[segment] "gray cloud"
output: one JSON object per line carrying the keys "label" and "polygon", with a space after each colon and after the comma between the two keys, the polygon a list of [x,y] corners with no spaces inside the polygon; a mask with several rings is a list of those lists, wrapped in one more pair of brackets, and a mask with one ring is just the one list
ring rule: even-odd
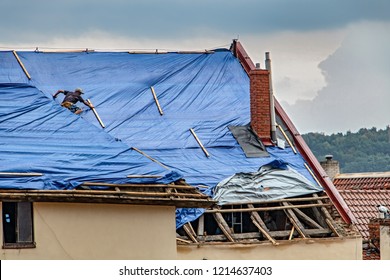
{"label": "gray cloud", "polygon": [[352,28],[340,47],[330,56],[319,65],[325,77],[327,85],[319,91],[317,96],[312,100],[299,100],[293,105],[283,104],[302,132],[317,131],[329,133],[338,132],[355,131],[363,127],[376,127],[383,128],[390,123],[390,112],[389,108],[390,100],[390,63],[388,52],[390,48],[390,38],[388,34],[390,23],[362,23]]}
{"label": "gray cloud", "polygon": [[231,1],[216,0],[212,1],[200,0],[195,1],[177,0],[158,1],[154,0],[133,0],[129,1],[121,0],[86,0],[82,1],[66,0],[1,0],[0,5],[0,30],[4,41],[9,40],[18,41],[35,37],[40,39],[60,35],[64,36],[84,34],[93,30],[97,30],[123,36],[148,38],[153,37],[160,38],[187,37],[204,33],[211,34],[217,32],[227,33],[232,35],[287,30],[301,30],[324,29],[341,27],[353,22],[363,20],[385,20],[390,19],[390,2],[385,0],[348,0],[342,1],[336,0],[320,1],[296,0],[265,1],[253,0]]}

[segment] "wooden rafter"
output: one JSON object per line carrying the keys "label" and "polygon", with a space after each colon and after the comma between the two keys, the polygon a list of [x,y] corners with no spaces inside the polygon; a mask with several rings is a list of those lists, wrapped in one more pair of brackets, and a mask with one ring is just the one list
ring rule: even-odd
{"label": "wooden rafter", "polygon": [[[305,228],[296,216],[292,209],[291,208],[287,208],[285,209],[284,209],[286,214],[290,221],[298,232],[303,238],[307,238],[307,234],[305,234]],[[288,206],[288,203],[286,202],[281,203],[285,206]]]}
{"label": "wooden rafter", "polygon": [[229,241],[234,242],[236,242],[235,241],[232,235],[233,235],[233,233],[224,219],[221,213],[214,213],[214,217],[217,222],[218,225],[221,230],[227,238]]}

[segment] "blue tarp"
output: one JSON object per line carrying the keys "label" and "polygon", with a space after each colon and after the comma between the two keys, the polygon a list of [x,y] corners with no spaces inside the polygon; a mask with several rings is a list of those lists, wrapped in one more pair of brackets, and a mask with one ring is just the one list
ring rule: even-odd
{"label": "blue tarp", "polygon": [[[1,159],[0,172],[42,172],[46,176],[28,186],[34,188],[50,187],[65,188],[84,180],[122,181],[127,174],[173,174],[175,179],[181,176],[190,184],[205,186],[211,189],[224,179],[240,172],[253,172],[276,159],[281,159],[309,180],[315,182],[304,166],[301,155],[293,153],[290,148],[282,149],[276,147],[268,148],[269,157],[259,158],[246,158],[243,151],[229,130],[228,126],[242,126],[250,123],[249,100],[249,79],[239,62],[229,50],[219,50],[213,53],[195,54],[170,53],[166,54],[135,54],[112,52],[72,53],[17,52],[32,80],[27,78],[11,52],[0,52],[0,153]],[[81,103],[85,111],[78,117],[60,106],[62,95],[53,101],[52,96],[58,89],[72,90],[80,86],[85,91],[84,98],[91,99],[106,127],[102,129],[91,110]],[[0,188],[12,187],[23,188],[24,180],[16,184],[20,179],[0,179]],[[171,170],[166,170],[134,151],[130,147],[136,147],[166,165]],[[194,130],[211,156],[207,158],[191,133],[190,128]],[[163,112],[159,114],[150,87],[154,88]],[[181,210],[177,210],[178,227],[182,224]],[[185,220],[194,219],[198,215],[186,216]]]}

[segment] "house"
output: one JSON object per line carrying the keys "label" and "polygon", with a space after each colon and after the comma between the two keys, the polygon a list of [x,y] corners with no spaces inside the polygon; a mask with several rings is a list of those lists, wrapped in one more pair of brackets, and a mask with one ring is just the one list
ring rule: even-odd
{"label": "house", "polygon": [[[234,40],[230,49],[219,49],[196,52],[101,52],[89,50],[75,51],[0,51],[0,94],[2,101],[0,108],[0,172],[0,196],[2,203],[3,246],[2,253],[3,258],[60,259],[341,259],[361,259],[361,238],[350,225],[354,217],[338,192],[278,102],[273,98],[270,60],[267,54],[266,69],[256,69],[240,42]],[[89,103],[94,104],[95,110],[86,109],[78,116],[60,106],[61,100],[51,98],[58,89],[71,90],[81,86]]]}
{"label": "house", "polygon": [[389,232],[389,219],[385,219],[384,215],[378,211],[378,205],[390,207],[390,172],[343,173],[340,173],[339,163],[329,155],[321,164],[328,173],[330,177],[333,177],[333,182],[336,187],[353,214],[355,218],[354,224],[361,235],[363,239],[363,259],[368,260],[385,259],[389,259],[390,247],[388,242],[389,238],[387,233]]}

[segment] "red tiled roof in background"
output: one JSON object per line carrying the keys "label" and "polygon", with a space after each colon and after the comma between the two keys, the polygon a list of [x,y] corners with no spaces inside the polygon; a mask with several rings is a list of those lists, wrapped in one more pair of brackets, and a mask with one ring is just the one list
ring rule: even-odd
{"label": "red tiled roof in background", "polygon": [[369,233],[368,224],[371,220],[369,219],[378,218],[378,212],[377,205],[382,205],[390,207],[390,190],[375,190],[369,189],[365,190],[343,189],[339,189],[339,192],[348,206],[352,212],[356,219],[355,225],[362,236],[364,241],[369,239]]}
{"label": "red tiled roof in background", "polygon": [[339,174],[334,178],[333,183],[338,190],[350,190],[354,189],[361,190],[376,190],[380,189],[385,190],[390,190],[390,172],[373,172],[369,173],[361,173]]}

